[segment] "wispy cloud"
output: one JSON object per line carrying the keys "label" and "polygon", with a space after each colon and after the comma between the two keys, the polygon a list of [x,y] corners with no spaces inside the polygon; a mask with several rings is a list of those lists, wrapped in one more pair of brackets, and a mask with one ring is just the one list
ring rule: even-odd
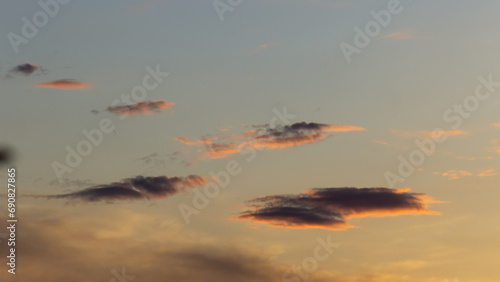
{"label": "wispy cloud", "polygon": [[145,115],[157,113],[161,113],[164,110],[176,104],[174,103],[168,102],[161,100],[153,101],[140,102],[129,105],[117,106],[110,106],[105,110],[109,112],[118,115],[124,115],[128,116],[139,115]]}
{"label": "wispy cloud", "polygon": [[[412,131],[408,131],[392,129],[390,131],[394,134],[398,135],[398,136],[410,138],[428,139],[432,139],[434,134],[435,134],[435,131],[430,130]],[[440,130],[439,133],[446,136],[450,137],[457,136],[462,136],[470,134],[466,131],[462,130]]]}
{"label": "wispy cloud", "polygon": [[439,172],[434,172],[434,174],[440,175],[445,177],[449,180],[453,180],[460,179],[466,177],[476,176],[477,177],[489,177],[494,176],[498,174],[495,170],[496,169],[486,169],[484,170],[480,170],[476,173],[474,173],[464,170],[449,170],[441,173]]}
{"label": "wispy cloud", "polygon": [[495,169],[486,169],[488,170],[481,171],[476,174],[476,176],[481,177],[489,177],[494,176],[498,174]]}
{"label": "wispy cloud", "polygon": [[491,123],[490,126],[496,128],[500,128],[500,122],[494,122],[496,123]]}
{"label": "wispy cloud", "polygon": [[190,140],[180,137],[175,137],[174,139],[187,145],[193,145],[203,147],[199,151],[202,155],[197,159],[217,159],[224,158],[236,153],[241,149],[246,148],[275,149],[290,147],[317,142],[325,139],[333,133],[356,131],[361,131],[366,129],[358,126],[346,125],[340,125],[313,123],[299,122],[291,125],[281,126],[272,129],[270,125],[262,125],[252,126],[256,129],[246,130],[238,134],[233,134],[220,137],[206,136],[196,140]]}
{"label": "wispy cloud", "polygon": [[499,153],[500,153],[500,140],[495,140],[492,142],[495,147],[496,152]]}
{"label": "wispy cloud", "polygon": [[319,228],[337,230],[342,230],[353,227],[346,222],[347,219],[357,217],[376,217],[393,216],[409,214],[441,214],[438,212],[429,210],[427,204],[432,203],[440,203],[425,194],[417,193],[408,193],[409,189],[393,189],[381,187],[373,188],[364,188],[344,187],[342,188],[318,188],[309,190],[297,195],[277,195],[255,198],[248,201],[249,209],[243,212],[237,217],[231,219],[244,220],[251,220],[255,222],[262,222],[274,227],[291,228]]}
{"label": "wispy cloud", "polygon": [[35,85],[35,87],[42,88],[53,88],[67,90],[78,90],[88,88],[92,86],[91,84],[78,81],[79,80],[69,79],[60,79],[62,80],[58,80],[41,83]]}
{"label": "wispy cloud", "polygon": [[252,53],[258,53],[270,48],[278,45],[278,43],[276,42],[273,42],[269,43],[265,43],[260,45],[253,49]]}
{"label": "wispy cloud", "polygon": [[445,177],[447,177],[448,180],[453,180],[458,179],[469,176],[472,176],[472,173],[468,171],[464,170],[449,170],[441,173],[437,172],[434,174],[439,174]]}
{"label": "wispy cloud", "polygon": [[414,29],[410,28],[406,29],[404,29],[400,31],[384,35],[379,38],[384,39],[392,39],[396,40],[411,39],[416,39],[417,37],[415,34],[415,33]]}

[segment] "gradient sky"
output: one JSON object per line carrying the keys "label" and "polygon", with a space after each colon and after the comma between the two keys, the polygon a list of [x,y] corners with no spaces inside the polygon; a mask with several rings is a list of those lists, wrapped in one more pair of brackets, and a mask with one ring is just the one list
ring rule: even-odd
{"label": "gradient sky", "polygon": [[[401,1],[402,10],[348,63],[340,47],[342,42],[354,45],[355,27],[364,28],[373,18],[369,11],[386,10],[388,1],[332,0],[246,0],[219,17],[212,1],[160,0],[71,1],[63,5],[34,36],[14,50],[8,34],[22,35],[23,16],[32,22],[35,13],[43,10],[36,1],[1,1],[0,6],[0,146],[11,148],[13,157],[1,165],[1,182],[6,183],[8,167],[16,167],[18,184],[17,275],[6,273],[7,242],[1,237],[1,281],[112,281],[123,268],[138,281],[327,281],[342,282],[457,281],[494,282],[500,277],[498,184],[500,168],[500,86],[456,127],[442,115],[474,94],[482,76],[500,82],[499,46],[500,2],[491,0]],[[110,119],[114,128],[73,171],[58,177],[53,168],[54,161],[66,165],[67,145],[74,149],[85,137],[81,131],[96,129],[102,120]],[[400,160],[418,149],[414,140],[426,140],[435,128],[442,128],[448,136],[405,181],[390,185],[385,172],[397,173]],[[214,183],[209,174],[226,170],[228,163],[238,163],[242,173],[230,177],[229,184],[187,223],[179,209],[184,205],[192,206],[196,191],[203,193],[206,183]],[[293,280],[283,280],[282,274],[312,256],[320,238],[341,244],[306,280],[292,273]],[[143,84],[143,78],[155,67],[170,74],[141,101],[113,104],[122,95]],[[287,124],[277,123],[276,112],[284,109],[294,117]],[[236,149],[252,150],[253,146],[259,148],[251,162]],[[328,217],[328,224],[318,224],[310,213]],[[0,215],[7,219],[5,196]],[[340,220],[353,228],[344,228],[333,221]]]}

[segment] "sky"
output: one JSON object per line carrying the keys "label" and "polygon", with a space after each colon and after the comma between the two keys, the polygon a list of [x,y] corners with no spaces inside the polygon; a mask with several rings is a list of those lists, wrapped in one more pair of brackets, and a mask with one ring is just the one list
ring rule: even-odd
{"label": "sky", "polygon": [[[500,208],[497,204],[500,167],[500,66],[497,59],[500,45],[498,1],[430,0],[129,0],[117,1],[40,0],[0,2],[0,178],[2,183],[0,245],[1,281],[176,281],[445,282],[498,282]],[[8,204],[8,182],[15,183],[15,233],[10,231]],[[14,246],[15,262],[9,257]]]}

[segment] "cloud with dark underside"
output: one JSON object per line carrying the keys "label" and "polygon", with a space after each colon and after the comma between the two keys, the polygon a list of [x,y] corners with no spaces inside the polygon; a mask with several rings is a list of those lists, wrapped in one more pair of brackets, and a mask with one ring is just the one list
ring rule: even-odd
{"label": "cloud with dark underside", "polygon": [[203,137],[198,140],[191,140],[181,137],[175,137],[174,139],[184,144],[192,146],[200,146],[201,155],[196,159],[218,159],[227,157],[236,153],[240,150],[245,148],[270,149],[286,148],[300,145],[318,142],[325,139],[334,133],[338,132],[361,131],[366,129],[358,126],[299,122],[293,124],[273,127],[268,124],[264,125],[252,126],[256,129],[250,130],[246,130],[238,134],[231,134],[226,136],[214,137]]}
{"label": "cloud with dark underside", "polygon": [[[157,100],[155,101],[138,102],[129,105],[113,106],[108,107],[105,111],[118,115],[127,116],[142,115],[146,115],[151,114],[160,113],[164,110],[176,104],[174,103],[168,102],[161,100]],[[98,111],[94,110],[93,113],[98,113]]]}
{"label": "cloud with dark underside", "polygon": [[255,198],[247,202],[249,209],[232,219],[243,220],[265,223],[273,227],[306,229],[307,228],[318,228],[336,230],[343,230],[354,227],[347,223],[347,219],[358,217],[376,217],[393,216],[409,214],[417,215],[422,214],[441,214],[428,209],[428,203],[440,203],[425,194],[417,193],[408,193],[409,189],[393,189],[381,187],[375,188],[364,188],[344,187],[342,188],[318,188],[309,190],[297,195],[277,195]]}
{"label": "cloud with dark underside", "polygon": [[79,90],[91,87],[92,85],[88,83],[81,82],[77,80],[73,79],[59,79],[61,80],[56,80],[37,84],[33,87],[42,88],[52,88],[66,90]]}
{"label": "cloud with dark underside", "polygon": [[63,194],[46,196],[46,198],[55,199],[66,199],[86,202],[109,201],[150,199],[165,198],[173,195],[187,188],[192,188],[204,185],[206,182],[204,176],[192,175],[185,177],[168,177],[164,176],[152,177],[137,176],[133,178],[128,178],[121,181],[109,184],[93,186],[79,191]]}
{"label": "cloud with dark underside", "polygon": [[30,75],[34,73],[38,70],[42,70],[42,69],[35,65],[29,63],[25,63],[16,66],[9,70],[9,74],[21,74],[26,76]]}

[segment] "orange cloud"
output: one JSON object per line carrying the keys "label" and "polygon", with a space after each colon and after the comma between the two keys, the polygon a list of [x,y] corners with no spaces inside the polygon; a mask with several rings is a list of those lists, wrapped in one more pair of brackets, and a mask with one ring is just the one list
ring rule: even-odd
{"label": "orange cloud", "polygon": [[258,53],[264,51],[264,50],[274,46],[279,45],[275,42],[271,42],[273,43],[265,43],[258,46],[253,50],[253,53]]}
{"label": "orange cloud", "polygon": [[408,39],[415,39],[416,37],[414,33],[414,29],[405,29],[403,30],[385,35],[380,37],[382,39],[393,39],[397,40]]}
{"label": "orange cloud", "polygon": [[200,139],[201,140],[190,141],[185,138],[181,137],[174,137],[173,139],[178,141],[184,144],[189,145],[207,145],[213,143],[210,141],[216,139],[216,137],[211,137]]}
{"label": "orange cloud", "polygon": [[490,124],[490,126],[496,128],[500,128],[500,122],[497,122]]}
{"label": "orange cloud", "polygon": [[88,83],[84,83],[73,79],[60,79],[62,80],[58,80],[42,83],[36,84],[35,87],[42,88],[53,88],[67,90],[76,90],[88,88],[92,86],[92,85]]}
{"label": "orange cloud", "polygon": [[202,157],[202,159],[216,159],[225,158],[238,152],[239,151],[238,146],[236,143],[230,143],[228,144],[211,144],[207,149]]}
{"label": "orange cloud", "polygon": [[469,172],[464,170],[450,170],[445,172],[444,171],[441,175],[446,177],[449,179],[447,180],[452,180],[459,179],[463,177],[470,176],[473,174]]}
{"label": "orange cloud", "polygon": [[476,174],[476,176],[481,177],[487,177],[494,176],[498,174],[495,170],[496,169],[490,169],[483,171]]}
{"label": "orange cloud", "polygon": [[496,147],[495,149],[497,153],[500,153],[500,140],[495,140],[494,139],[493,144],[497,146]]}

